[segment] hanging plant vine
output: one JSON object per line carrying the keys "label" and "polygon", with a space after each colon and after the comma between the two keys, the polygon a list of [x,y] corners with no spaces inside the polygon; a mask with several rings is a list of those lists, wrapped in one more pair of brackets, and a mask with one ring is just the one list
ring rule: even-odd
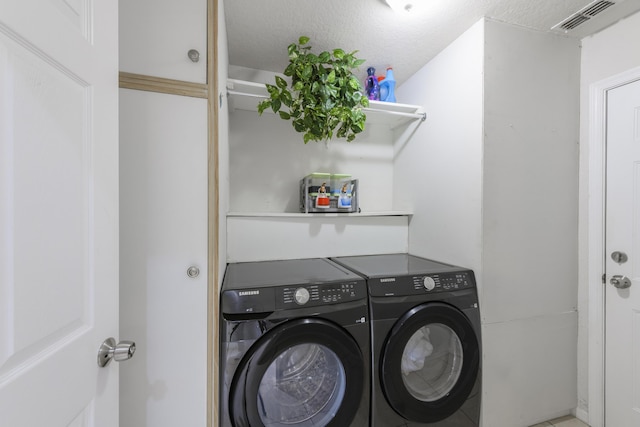
{"label": "hanging plant vine", "polygon": [[357,50],[347,54],[341,48],[330,51],[324,51],[318,55],[312,53],[308,37],[302,35],[297,42],[288,46],[289,64],[284,71],[284,75],[291,78],[291,86],[280,76],[275,76],[275,85],[265,84],[270,97],[258,103],[258,111],[261,116],[269,107],[283,119],[292,121],[292,125],[296,131],[304,134],[303,139],[305,144],[311,141],[320,141],[332,139],[334,135],[339,138],[345,138],[350,142],[354,140],[357,134],[364,130],[366,118],[363,108],[369,105],[367,97],[363,95],[363,87],[352,72],[366,61],[355,57]]}

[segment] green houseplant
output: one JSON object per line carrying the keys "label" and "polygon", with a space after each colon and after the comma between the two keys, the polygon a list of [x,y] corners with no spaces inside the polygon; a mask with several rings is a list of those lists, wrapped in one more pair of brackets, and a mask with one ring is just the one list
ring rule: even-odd
{"label": "green houseplant", "polygon": [[367,97],[363,96],[363,88],[358,78],[353,75],[353,70],[366,61],[354,57],[357,51],[346,53],[341,49],[335,49],[331,52],[325,51],[317,55],[311,52],[309,37],[301,36],[297,43],[293,43],[288,46],[289,64],[284,71],[284,75],[291,78],[291,86],[280,76],[275,76],[275,85],[266,84],[269,97],[258,104],[258,111],[260,115],[269,107],[283,119],[292,121],[292,125],[297,132],[303,133],[303,142],[328,140],[335,136],[346,139],[350,142],[354,140],[357,134],[364,130],[366,118],[363,108],[369,105]]}

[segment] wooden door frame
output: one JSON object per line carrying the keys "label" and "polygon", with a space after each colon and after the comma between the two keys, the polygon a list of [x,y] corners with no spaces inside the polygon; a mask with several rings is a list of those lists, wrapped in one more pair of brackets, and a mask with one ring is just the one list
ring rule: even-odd
{"label": "wooden door frame", "polygon": [[606,317],[605,306],[605,246],[606,146],[606,129],[607,95],[608,91],[640,79],[640,66],[591,84],[589,90],[588,172],[587,192],[588,196],[588,230],[587,234],[588,256],[587,262],[588,304],[588,414],[590,427],[604,427],[605,417],[605,321]]}
{"label": "wooden door frame", "polygon": [[218,90],[218,17],[219,0],[207,0],[207,57],[208,127],[208,270],[207,327],[207,427],[218,427],[218,410],[217,403],[219,399],[217,395],[219,376],[217,368],[219,364],[218,331],[217,324],[219,304],[219,291],[218,286],[220,281],[219,262],[219,220],[220,216],[219,181],[219,126],[218,119],[219,115]]}

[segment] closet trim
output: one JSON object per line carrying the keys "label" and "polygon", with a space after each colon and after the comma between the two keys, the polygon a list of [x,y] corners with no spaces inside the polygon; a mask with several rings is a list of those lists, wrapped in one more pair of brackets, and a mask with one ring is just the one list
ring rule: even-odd
{"label": "closet trim", "polygon": [[219,427],[218,403],[220,399],[218,395],[219,373],[219,329],[217,324],[219,305],[220,263],[219,248],[220,212],[219,183],[219,150],[218,57],[218,38],[219,0],[207,0],[207,62],[208,114],[208,263],[208,274],[207,323],[208,327],[207,354],[207,427]]}
{"label": "closet trim", "polygon": [[124,72],[119,72],[119,87],[122,88],[146,91],[184,96],[207,99],[209,91],[208,89],[209,85],[176,80]]}

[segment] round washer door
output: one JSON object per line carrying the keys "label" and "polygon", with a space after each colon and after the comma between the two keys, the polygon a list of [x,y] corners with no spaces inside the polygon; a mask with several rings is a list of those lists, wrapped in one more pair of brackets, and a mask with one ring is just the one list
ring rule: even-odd
{"label": "round washer door", "polygon": [[454,414],[467,399],[475,383],[479,371],[480,357],[479,343],[469,319],[458,309],[445,303],[434,302],[422,304],[406,312],[394,325],[383,348],[380,363],[380,374],[384,394],[391,407],[399,414],[408,420],[421,423],[430,423],[440,421]]}
{"label": "round washer door", "polygon": [[347,426],[357,413],[363,392],[365,375],[363,355],[356,341],[346,330],[331,322],[318,318],[304,318],[286,322],[271,330],[256,341],[239,364],[230,387],[229,404],[230,417],[234,427],[324,427]]}

